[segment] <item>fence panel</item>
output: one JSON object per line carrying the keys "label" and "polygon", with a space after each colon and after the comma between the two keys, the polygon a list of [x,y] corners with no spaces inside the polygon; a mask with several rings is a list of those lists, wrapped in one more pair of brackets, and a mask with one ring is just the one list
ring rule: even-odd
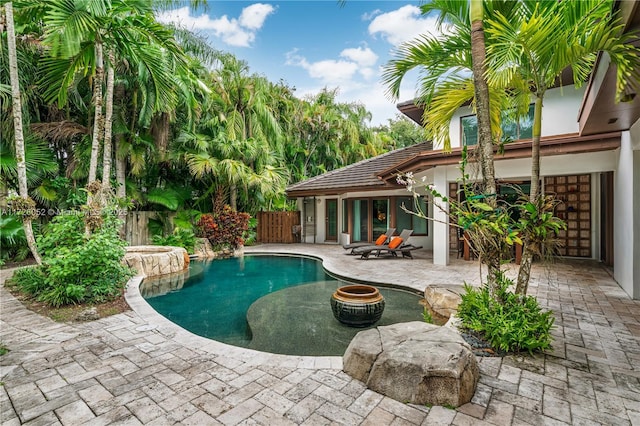
{"label": "fence panel", "polygon": [[257,232],[257,241],[263,243],[290,243],[299,242],[300,230],[300,211],[293,212],[281,211],[274,211],[272,212],[259,212],[257,216],[258,221]]}
{"label": "fence panel", "polygon": [[147,245],[151,244],[151,236],[149,230],[149,219],[158,219],[161,214],[163,221],[167,221],[171,222],[176,213],[170,212],[140,211],[128,211],[125,221],[125,240],[132,246],[143,245]]}

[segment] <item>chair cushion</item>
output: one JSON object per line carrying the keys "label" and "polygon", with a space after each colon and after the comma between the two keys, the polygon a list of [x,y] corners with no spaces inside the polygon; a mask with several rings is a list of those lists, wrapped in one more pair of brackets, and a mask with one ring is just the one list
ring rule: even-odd
{"label": "chair cushion", "polygon": [[393,237],[390,243],[389,242],[389,247],[390,249],[394,249],[398,247],[402,244],[403,240],[401,237]]}
{"label": "chair cushion", "polygon": [[386,241],[387,240],[387,236],[384,234],[382,235],[380,235],[375,242],[375,245],[383,245]]}

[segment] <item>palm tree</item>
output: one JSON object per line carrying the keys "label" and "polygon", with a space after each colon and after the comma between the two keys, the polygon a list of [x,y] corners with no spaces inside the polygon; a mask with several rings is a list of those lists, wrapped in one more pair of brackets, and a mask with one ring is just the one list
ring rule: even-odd
{"label": "palm tree", "polygon": [[[499,139],[501,129],[500,124],[503,112],[517,106],[516,110],[521,110],[522,96],[508,96],[503,87],[490,87],[486,81],[485,40],[483,29],[484,8],[482,1],[435,0],[420,7],[423,13],[437,12],[437,23],[440,30],[447,24],[446,31],[440,36],[422,35],[412,41],[402,44],[395,53],[395,57],[384,68],[383,79],[392,98],[397,99],[403,77],[412,69],[419,68],[422,72],[417,102],[424,107],[423,122],[427,132],[433,139],[435,144],[440,142],[445,150],[450,150],[450,122],[455,112],[469,102],[475,107],[478,124],[478,147],[474,152],[479,159],[483,188],[483,194],[490,207],[496,207],[496,188],[493,158],[493,139]],[[487,234],[471,233],[476,246],[483,251],[482,261],[488,266],[490,283],[500,267],[501,252],[488,247],[501,247],[497,240],[502,238],[498,233]],[[510,10],[509,2],[487,2],[487,10],[493,13],[497,10]],[[491,235],[492,241],[483,241]]]}
{"label": "palm tree", "polygon": [[[25,206],[29,206],[28,200],[30,200],[28,193],[25,154],[24,136],[22,126],[22,106],[18,74],[16,42],[12,2],[5,3],[5,13],[7,30],[8,42],[9,66],[13,107],[15,150],[17,165],[19,192],[20,197],[25,201]],[[42,262],[38,252],[31,222],[32,218],[28,213],[23,216],[23,221],[26,239],[29,247],[38,265]]]}
{"label": "palm tree", "polygon": [[[640,85],[640,50],[631,44],[635,36],[631,34],[623,34],[623,25],[619,17],[612,14],[612,2],[596,0],[585,1],[560,1],[514,2],[515,8],[509,15],[497,11],[488,21],[487,33],[491,36],[492,42],[488,47],[488,78],[490,85],[504,86],[517,85],[530,87],[535,101],[532,148],[531,188],[529,196],[534,205],[539,197],[541,117],[544,96],[547,90],[554,87],[563,70],[571,66],[575,86],[579,86],[586,81],[594,65],[598,52],[606,52],[611,60],[617,67],[617,96],[622,95],[627,84]],[[540,249],[532,241],[525,241],[516,292],[526,295],[532,258]]]}
{"label": "palm tree", "polygon": [[[93,82],[94,126],[88,182],[96,180],[100,142],[106,132],[111,133],[111,128],[104,129],[104,118],[102,113],[104,64],[103,50],[108,52],[107,66],[113,68],[117,64],[110,62],[122,57],[147,75],[152,91],[146,101],[157,109],[175,107],[177,97],[173,86],[175,70],[186,66],[186,58],[176,42],[170,29],[156,22],[150,2],[141,0],[128,1],[120,0],[79,1],[65,2],[52,0],[47,3],[43,20],[46,30],[45,43],[50,46],[51,57],[45,64],[46,73],[42,83],[49,88],[45,94],[47,100],[57,99],[60,105],[65,105],[67,98],[67,91],[77,72],[88,73]],[[113,93],[110,79],[107,94]],[[109,166],[103,179],[108,180]],[[109,96],[106,102],[112,102]]]}
{"label": "palm tree", "polygon": [[[180,140],[195,148],[184,155],[195,178],[209,177],[212,181],[214,192],[227,191],[230,205],[233,209],[237,209],[239,196],[244,197],[246,204],[249,187],[267,187],[258,183],[262,180],[269,180],[269,184],[283,192],[286,179],[274,179],[283,175],[284,171],[273,161],[281,158],[282,146],[282,133],[270,100],[270,86],[267,80],[262,77],[248,74],[248,64],[230,55],[222,55],[220,59],[220,67],[212,73],[210,85],[213,90],[204,109],[207,113],[197,133],[185,132]],[[267,165],[274,169],[266,169]]]}

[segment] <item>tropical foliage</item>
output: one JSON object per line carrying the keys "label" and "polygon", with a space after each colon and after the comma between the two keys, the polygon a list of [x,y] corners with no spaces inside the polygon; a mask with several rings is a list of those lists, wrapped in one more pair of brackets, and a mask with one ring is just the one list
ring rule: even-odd
{"label": "tropical foliage", "polygon": [[519,296],[507,290],[514,283],[500,273],[493,281],[497,283],[497,293],[492,296],[487,285],[477,288],[465,285],[465,291],[461,296],[462,300],[458,308],[457,315],[461,320],[465,329],[479,334],[495,348],[507,352],[521,352],[525,351],[529,353],[543,351],[551,347],[552,339],[551,331],[555,320],[551,311],[545,311],[541,309],[536,298],[531,296]]}
{"label": "tropical foliage", "polygon": [[37,241],[43,257],[43,265],[31,268],[17,270],[12,279],[12,284],[41,301],[56,307],[78,303],[98,303],[111,300],[120,295],[124,285],[131,275],[131,271],[121,263],[125,250],[126,243],[119,238],[119,222],[114,215],[105,215],[101,227],[87,237],[84,231],[84,221],[81,215],[60,215],[53,219],[44,231],[42,237]]}
{"label": "tropical foliage", "polygon": [[[1,33],[0,72],[0,199],[19,192],[20,158],[26,171],[26,193],[43,212],[76,209],[89,203],[94,211],[117,199],[121,213],[127,210],[148,210],[177,212],[212,212],[217,198],[239,212],[289,208],[284,192],[286,185],[419,140],[415,136],[397,144],[386,125],[374,130],[369,126],[371,115],[362,105],[338,102],[338,90],[327,89],[303,99],[295,96],[295,89],[282,82],[275,83],[251,72],[247,63],[212,47],[195,34],[156,21],[153,7],[170,7],[177,2],[150,2],[146,0],[49,0],[38,2],[20,0],[12,2],[16,29],[16,64],[21,100],[25,155],[20,155],[14,142],[14,126],[6,30]],[[102,183],[92,191],[86,188],[95,180]],[[2,1],[1,15],[5,17],[6,1]],[[191,6],[202,6],[203,1],[191,1]]]}

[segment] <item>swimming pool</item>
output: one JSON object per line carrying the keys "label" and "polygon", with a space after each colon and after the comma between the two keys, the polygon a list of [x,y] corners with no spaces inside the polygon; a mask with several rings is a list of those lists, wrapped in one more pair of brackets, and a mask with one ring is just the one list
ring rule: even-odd
{"label": "swimming pool", "polygon": [[[225,343],[268,352],[295,355],[342,355],[349,342],[360,329],[344,326],[333,318],[329,298],[336,288],[344,284],[327,274],[319,261],[305,257],[264,255],[253,255],[241,257],[203,262],[193,261],[187,276],[180,275],[156,279],[145,279],[140,288],[142,296],[160,314],[193,333]],[[397,322],[420,320],[422,316],[421,298],[413,293],[389,289],[381,289],[386,299],[385,315],[377,325],[385,325]]]}

